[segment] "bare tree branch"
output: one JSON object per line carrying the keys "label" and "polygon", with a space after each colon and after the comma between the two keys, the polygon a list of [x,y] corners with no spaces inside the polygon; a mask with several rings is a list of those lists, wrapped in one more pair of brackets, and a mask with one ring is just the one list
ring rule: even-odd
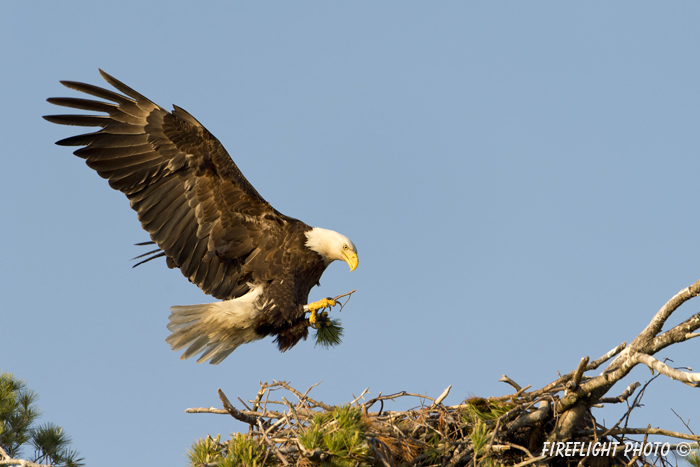
{"label": "bare tree branch", "polygon": [[1,446],[0,448],[0,465],[18,465],[24,467],[52,467],[51,465],[39,464],[25,460],[21,459],[15,459],[10,456]]}
{"label": "bare tree branch", "polygon": [[521,390],[521,386],[519,385],[511,379],[506,375],[504,374],[499,380],[500,382],[504,382],[512,386],[516,391],[520,391]]}
{"label": "bare tree branch", "polygon": [[600,398],[598,401],[599,404],[612,403],[620,403],[626,401],[634,392],[641,384],[638,382],[634,382],[625,389],[622,394],[616,397],[606,398]]}
{"label": "bare tree branch", "polygon": [[219,409],[212,407],[208,408],[189,408],[185,410],[185,413],[202,413],[221,414],[230,415],[230,414],[227,410],[223,409]]}
{"label": "bare tree branch", "polygon": [[667,376],[672,379],[680,381],[693,387],[700,387],[700,373],[685,372],[672,368],[649,355],[645,354],[635,354],[629,357],[637,362],[646,364],[649,368]]}
{"label": "bare tree branch", "polygon": [[441,404],[444,399],[448,396],[453,385],[449,385],[440,395],[437,399],[434,400],[432,405],[431,406],[431,407],[435,407]]}
{"label": "bare tree branch", "polygon": [[605,434],[614,436],[617,435],[641,435],[639,434],[648,435],[660,435],[680,439],[685,439],[695,441],[700,441],[700,436],[694,435],[668,430],[657,428],[619,428],[607,431],[605,430],[584,430],[576,431],[576,435],[585,436],[594,434],[601,435]]}
{"label": "bare tree branch", "polygon": [[231,416],[242,422],[247,423],[250,425],[255,425],[258,421],[258,419],[242,413],[235,408],[230,402],[226,396],[221,389],[216,390],[225,408]]}
{"label": "bare tree branch", "polygon": [[596,369],[601,365],[610,359],[618,354],[627,346],[627,342],[623,342],[623,343],[612,349],[604,355],[587,365],[586,371],[590,371]]}

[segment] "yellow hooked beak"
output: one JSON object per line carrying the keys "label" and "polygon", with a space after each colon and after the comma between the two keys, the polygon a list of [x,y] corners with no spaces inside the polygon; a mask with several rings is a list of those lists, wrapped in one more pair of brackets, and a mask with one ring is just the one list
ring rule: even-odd
{"label": "yellow hooked beak", "polygon": [[350,268],[350,272],[356,269],[359,263],[358,257],[356,253],[353,252],[348,250],[349,251],[343,251],[342,254],[343,254],[343,258]]}

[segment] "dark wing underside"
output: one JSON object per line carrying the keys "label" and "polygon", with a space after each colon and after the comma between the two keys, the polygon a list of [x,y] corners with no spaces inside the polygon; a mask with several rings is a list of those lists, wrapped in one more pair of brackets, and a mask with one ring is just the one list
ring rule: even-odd
{"label": "dark wing underside", "polygon": [[71,108],[104,113],[108,115],[56,115],[43,117],[48,121],[60,124],[102,128],[96,132],[63,139],[56,144],[67,146],[86,146],[73,152],[81,158],[113,187],[127,196],[142,225],[167,258],[168,266],[180,268],[183,274],[206,293],[220,299],[230,299],[244,294],[248,289],[247,282],[270,279],[279,275],[284,267],[281,248],[286,231],[297,230],[305,225],[274,210],[244,177],[219,141],[188,113],[175,105],[172,114],[100,70],[104,79],[125,95],[87,84],[62,80],[64,86],[111,102],[74,98],[50,98],[50,103]]}

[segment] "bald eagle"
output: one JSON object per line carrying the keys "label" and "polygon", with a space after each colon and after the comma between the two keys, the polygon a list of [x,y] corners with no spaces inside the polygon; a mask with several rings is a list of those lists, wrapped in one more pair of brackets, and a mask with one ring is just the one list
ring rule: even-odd
{"label": "bald eagle", "polygon": [[318,327],[322,321],[319,311],[336,304],[332,298],[308,304],[308,295],[330,263],[336,260],[346,261],[352,272],[358,265],[357,248],[348,238],[334,231],[310,226],[275,210],[245,178],[217,138],[184,109],[176,106],[169,112],[101,70],[102,77],[122,94],[92,85],[70,81],[60,81],[66,87],[107,101],[77,98],[49,98],[51,104],[104,114],[96,115],[51,115],[43,118],[57,124],[102,128],[95,132],[62,139],[55,144],[62,146],[83,146],[73,153],[108,181],[110,186],[126,195],[141,224],[157,247],[145,261],[164,256],[168,267],[177,269],[203,292],[223,301],[206,304],[172,307],[168,328],[172,333],[166,340],[174,350],[185,349],[182,360],[202,352],[198,363],[208,360],[217,365],[240,345],[271,335],[283,353],[308,336],[308,326]]}

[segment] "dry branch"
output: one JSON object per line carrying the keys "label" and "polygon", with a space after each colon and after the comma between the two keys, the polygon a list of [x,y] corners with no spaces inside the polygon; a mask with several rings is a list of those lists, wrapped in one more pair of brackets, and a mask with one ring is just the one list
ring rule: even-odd
{"label": "dry branch", "polygon": [[38,464],[27,460],[21,459],[15,459],[10,456],[1,446],[0,449],[0,465],[5,465],[12,466],[12,465],[24,467],[53,467],[45,464]]}
{"label": "dry branch", "polygon": [[585,436],[595,434],[599,435],[603,435],[603,434],[612,436],[621,435],[639,434],[644,435],[661,435],[666,437],[696,441],[700,441],[700,436],[657,428],[619,428],[621,429],[603,430],[581,430],[575,434]]}

